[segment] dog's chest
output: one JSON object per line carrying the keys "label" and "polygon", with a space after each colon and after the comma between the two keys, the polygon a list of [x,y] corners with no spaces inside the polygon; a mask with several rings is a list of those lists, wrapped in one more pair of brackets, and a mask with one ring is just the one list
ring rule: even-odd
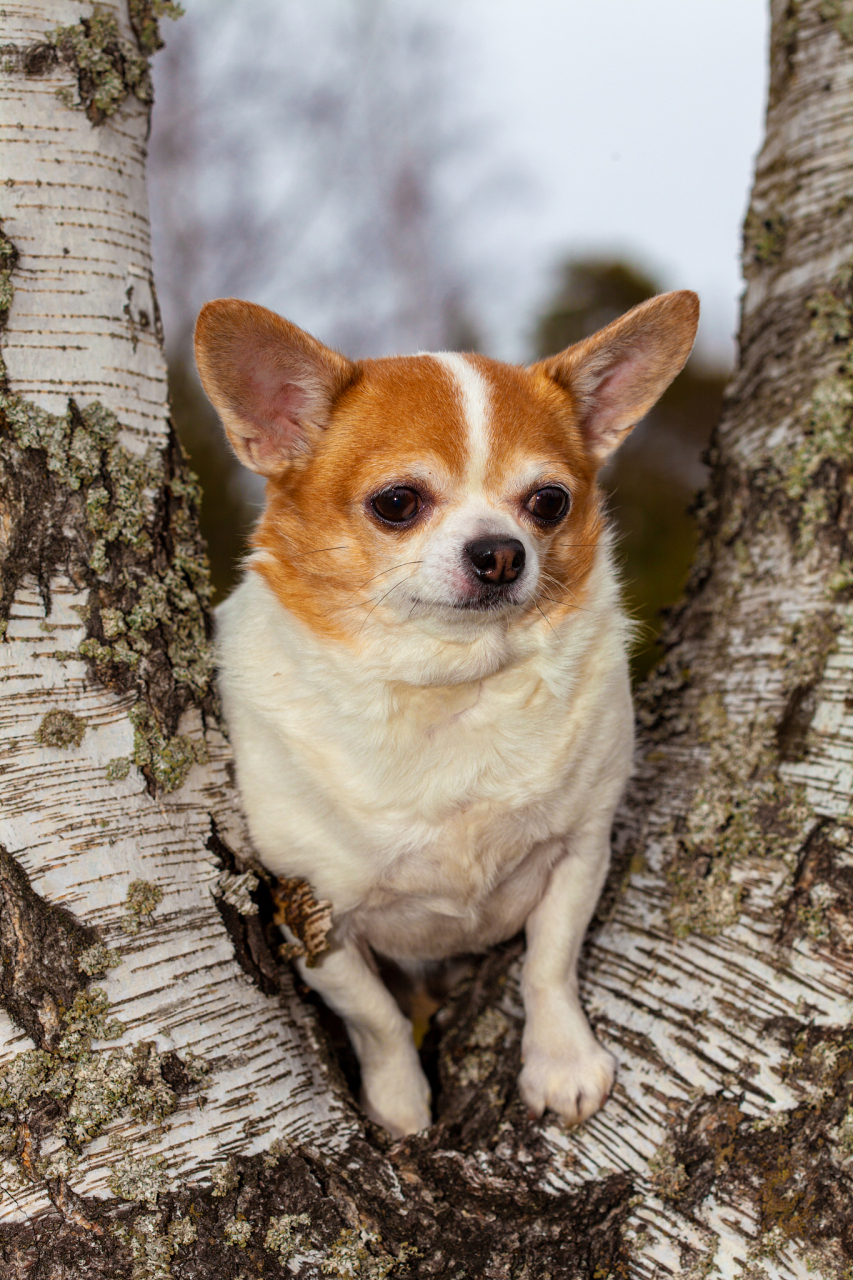
{"label": "dog's chest", "polygon": [[[571,744],[566,742],[567,715],[539,679],[528,672],[500,680],[444,689],[393,691],[385,706],[368,717],[362,707],[351,722],[337,710],[320,733],[321,715],[312,716],[313,740],[303,756],[303,769],[309,760],[316,790],[308,802],[314,815],[336,809],[323,843],[339,839],[329,878],[314,865],[310,879],[379,951],[398,957],[450,954],[475,948],[517,930],[541,893],[552,855],[551,835],[564,831],[582,802],[571,779]],[[541,845],[541,857],[530,854]]]}
{"label": "dog's chest", "polygon": [[370,795],[371,829],[380,832],[385,855],[378,881],[382,889],[403,894],[437,894],[462,901],[476,899],[489,889],[504,867],[518,860],[529,841],[528,829],[547,826],[547,816],[559,794],[565,771],[564,715],[557,715],[552,699],[538,678],[526,674],[445,689],[406,690],[371,736],[371,751],[363,756],[353,801],[356,806]]}
{"label": "dog's chest", "polygon": [[254,841],[264,863],[276,874],[308,878],[319,897],[331,899],[338,914],[358,912],[372,916],[374,927],[435,937],[441,922],[459,921],[447,950],[464,949],[466,932],[481,936],[497,895],[505,897],[503,912],[528,909],[541,891],[542,864],[554,837],[568,831],[581,818],[619,725],[612,717],[630,718],[626,684],[620,672],[614,698],[586,661],[574,661],[569,677],[537,661],[520,662],[478,681],[430,688],[361,679],[346,666],[283,644],[260,625],[254,630],[255,646],[248,653],[243,637],[251,633],[245,609],[238,630],[229,631],[227,613],[220,640],[223,700],[237,759],[240,786]]}
{"label": "dog's chest", "polygon": [[[352,904],[371,894],[433,897],[469,904],[481,899],[517,863],[534,841],[566,827],[578,800],[571,778],[581,747],[576,724],[580,709],[564,703],[533,670],[518,670],[470,684],[438,689],[386,688],[371,698],[343,686],[301,692],[290,681],[281,701],[266,708],[269,743],[254,744],[253,784],[259,781],[265,796],[288,794],[278,817],[290,854],[311,865],[310,878],[320,893],[326,892],[326,862],[330,897]],[[268,803],[260,794],[255,807],[248,796],[247,809],[263,809]]]}

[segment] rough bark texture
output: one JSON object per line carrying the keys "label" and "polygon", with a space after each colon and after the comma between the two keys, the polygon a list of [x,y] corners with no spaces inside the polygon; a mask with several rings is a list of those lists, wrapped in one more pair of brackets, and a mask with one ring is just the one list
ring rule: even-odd
{"label": "rough bark texture", "polygon": [[[616,827],[617,862],[588,947],[584,991],[594,1025],[622,1061],[618,1087],[602,1113],[578,1132],[528,1121],[516,1093],[521,1017],[517,942],[496,951],[462,982],[431,1028],[424,1054],[438,1091],[439,1124],[398,1145],[359,1120],[277,958],[270,894],[256,890],[261,913],[247,916],[239,830],[198,640],[206,624],[183,464],[167,441],[157,325],[142,326],[122,268],[75,280],[75,330],[51,266],[66,234],[79,271],[96,255],[85,237],[98,218],[58,216],[65,194],[24,192],[3,209],[14,296],[4,348],[11,393],[1,440],[5,605],[0,911],[1,1001],[9,1018],[0,1086],[0,1147],[7,1154],[0,1252],[12,1277],[409,1276],[523,1278],[848,1276],[853,1262],[853,1047],[851,1043],[853,672],[853,434],[853,18],[842,0],[775,0],[767,133],[744,237],[745,291],[739,364],[714,446],[702,548],[685,603],[670,617],[667,656],[641,695],[639,768]],[[13,10],[9,86],[35,156],[41,127],[74,131],[72,153],[139,181],[147,80],[119,41],[133,36],[117,4],[96,12],[67,0],[64,24],[118,14],[119,33],[100,27],[105,60],[75,70],[73,37],[53,37],[37,3]],[[143,201],[129,243],[142,246],[138,279],[150,283]],[[119,446],[138,460],[152,439],[157,455],[123,480]],[[137,97],[123,97],[111,78],[129,64]],[[77,114],[51,95],[76,84]],[[33,118],[25,91],[35,77],[43,94]],[[110,1051],[114,1009],[130,1024]],[[150,392],[130,394],[140,359]],[[134,6],[137,24],[152,21],[156,6]],[[223,870],[218,914],[209,890]],[[146,567],[160,594],[143,594]],[[129,132],[132,161],[117,156]],[[193,1053],[214,1059],[206,1075]]]}

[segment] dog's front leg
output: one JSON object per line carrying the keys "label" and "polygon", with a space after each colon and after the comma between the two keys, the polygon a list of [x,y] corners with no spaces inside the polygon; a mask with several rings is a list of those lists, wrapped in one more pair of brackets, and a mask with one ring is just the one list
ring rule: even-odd
{"label": "dog's front leg", "polygon": [[411,1025],[402,1013],[388,990],[355,943],[349,941],[334,947],[311,969],[297,961],[301,976],[344,1021],[361,1067],[362,1083],[361,1103],[368,1116],[397,1138],[427,1128],[431,1122],[429,1086],[422,1071],[413,1039]]}
{"label": "dog's front leg", "polygon": [[609,818],[605,826],[599,823],[569,839],[565,856],[554,866],[546,892],[526,922],[527,950],[522,973],[522,992],[526,1017],[522,1043],[523,1066],[518,1084],[523,1098],[537,1116],[548,1107],[572,1123],[579,1123],[595,1113],[604,1103],[615,1079],[616,1059],[595,1040],[579,1002],[576,966],[583,938],[609,869]]}

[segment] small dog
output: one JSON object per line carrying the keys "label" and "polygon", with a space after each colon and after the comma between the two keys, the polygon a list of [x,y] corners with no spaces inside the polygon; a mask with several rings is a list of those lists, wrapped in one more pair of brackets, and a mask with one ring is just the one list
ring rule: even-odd
{"label": "small dog", "polygon": [[697,295],[686,291],[655,296],[587,339],[527,368],[468,354],[428,354],[351,362],[267,309],[231,298],[210,302],[199,313],[195,342],[200,378],[242,463],[269,478],[245,578],[217,614],[220,684],[245,812],[260,859],[276,876],[303,878],[334,907],[330,951],[302,976],[344,1020],[361,1065],[364,1109],[396,1137],[430,1125],[430,1098],[408,1022],[377,973],[376,954],[412,972],[444,958],[483,950],[525,928],[521,1095],[536,1116],[548,1108],[575,1124],[602,1107],[614,1080],[616,1061],[595,1039],[579,1004],[575,963],[608,869],[611,822],[632,765],[633,721],[626,655],[627,635],[596,476],[602,464],[680,371],[693,345],[698,319]]}

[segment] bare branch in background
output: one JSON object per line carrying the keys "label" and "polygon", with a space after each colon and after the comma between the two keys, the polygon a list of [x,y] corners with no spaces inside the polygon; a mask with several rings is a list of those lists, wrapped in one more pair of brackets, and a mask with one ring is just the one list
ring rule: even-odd
{"label": "bare branch in background", "polygon": [[473,128],[462,121],[451,85],[453,57],[447,33],[424,7],[324,0],[308,9],[255,0],[236,7],[200,0],[173,30],[157,68],[157,106],[151,148],[152,212],[168,343],[173,352],[185,350],[194,314],[206,297],[239,294],[273,307],[356,356],[471,343],[469,270],[457,250],[454,230],[470,213],[480,181],[469,144]]}

